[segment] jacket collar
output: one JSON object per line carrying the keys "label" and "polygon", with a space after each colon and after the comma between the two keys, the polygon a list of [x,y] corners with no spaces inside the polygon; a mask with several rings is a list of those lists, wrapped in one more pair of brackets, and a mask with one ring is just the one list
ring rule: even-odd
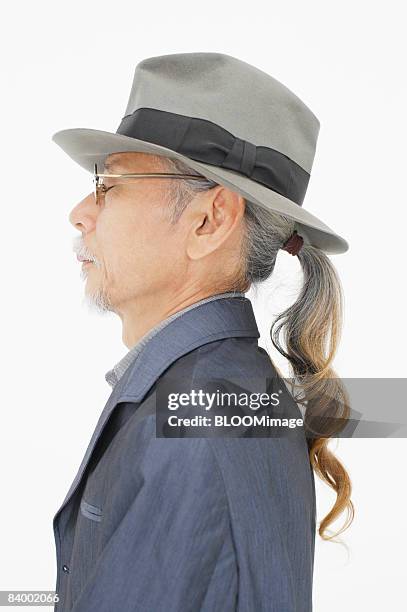
{"label": "jacket collar", "polygon": [[148,343],[143,347],[137,359],[131,364],[113,389],[112,395],[116,396],[116,402],[130,401],[140,402],[157,379],[173,362],[187,353],[203,345],[219,339],[231,337],[260,337],[251,302],[247,297],[230,297],[203,303],[195,308],[185,312],[180,316],[173,320],[150,339]]}
{"label": "jacket collar", "polygon": [[238,292],[225,292],[227,293],[216,294],[200,300],[176,312],[159,323],[143,336],[127,353],[114,367],[105,374],[106,381],[113,387],[117,384],[118,381],[127,369],[132,361],[136,359],[142,350],[142,349],[152,337],[173,320],[183,315],[186,311],[194,309],[204,303],[215,300],[239,296],[244,298],[244,293]]}

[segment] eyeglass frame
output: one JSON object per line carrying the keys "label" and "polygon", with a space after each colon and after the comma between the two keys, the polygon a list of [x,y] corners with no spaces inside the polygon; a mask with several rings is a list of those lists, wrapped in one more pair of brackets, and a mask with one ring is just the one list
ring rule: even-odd
{"label": "eyeglass frame", "polygon": [[127,184],[125,183],[117,183],[107,188],[103,183],[99,181],[99,177],[114,178],[126,177],[149,178],[162,178],[193,179],[201,180],[206,177],[200,175],[196,175],[173,173],[127,173],[121,174],[99,173],[97,171],[97,165],[95,162],[94,167],[94,173],[93,180],[95,187],[93,191],[95,198],[96,205],[99,205],[99,197],[106,194],[112,188],[120,184]]}

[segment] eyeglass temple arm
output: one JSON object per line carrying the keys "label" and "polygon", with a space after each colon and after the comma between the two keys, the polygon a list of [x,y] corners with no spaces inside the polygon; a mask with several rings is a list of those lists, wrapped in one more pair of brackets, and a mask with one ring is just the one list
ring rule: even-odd
{"label": "eyeglass temple arm", "polygon": [[199,180],[203,178],[203,176],[191,175],[192,174],[156,173],[136,173],[114,174],[106,174],[97,172],[97,165],[95,162],[94,169],[94,178],[101,177],[117,178],[124,177],[175,177],[190,178]]}

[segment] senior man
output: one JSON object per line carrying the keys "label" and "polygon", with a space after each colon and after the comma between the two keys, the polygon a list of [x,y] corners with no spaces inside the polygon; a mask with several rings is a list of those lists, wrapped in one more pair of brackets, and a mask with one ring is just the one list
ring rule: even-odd
{"label": "senior man", "polygon": [[[233,435],[180,428],[171,433],[164,418],[158,421],[165,394],[215,389],[281,393],[284,412],[298,418],[302,415],[265,351],[258,346],[259,333],[250,300],[244,296],[251,285],[270,277],[279,248],[294,254],[320,248],[334,253],[346,250],[346,241],[301,207],[309,178],[319,125],[314,115],[292,92],[270,76],[238,59],[219,53],[185,53],[148,58],[137,64],[127,110],[116,133],[80,128],[63,130],[52,137],[70,157],[94,175],[95,188],[70,213],[70,222],[79,232],[74,247],[83,266],[86,299],[101,312],[114,311],[122,321],[122,340],[129,351],[105,376],[112,388],[79,470],[54,520],[57,555],[57,610],[80,612],[228,612],[309,612],[312,608],[312,581],[315,527],[315,488],[304,430],[292,438],[258,435],[245,426]],[[188,403],[183,408],[184,417],[210,413]]]}

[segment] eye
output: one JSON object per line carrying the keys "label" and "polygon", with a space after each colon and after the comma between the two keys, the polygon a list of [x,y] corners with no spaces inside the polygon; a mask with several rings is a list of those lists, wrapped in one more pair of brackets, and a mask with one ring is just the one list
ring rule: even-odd
{"label": "eye", "polygon": [[107,186],[103,183],[102,183],[98,185],[97,190],[97,202],[99,206],[99,207],[104,208],[105,204],[109,203],[109,195],[106,193],[108,192],[116,185],[108,186]]}
{"label": "eye", "polygon": [[103,199],[107,202],[109,201],[109,197],[108,192],[116,186],[116,185],[109,186],[103,185]]}

